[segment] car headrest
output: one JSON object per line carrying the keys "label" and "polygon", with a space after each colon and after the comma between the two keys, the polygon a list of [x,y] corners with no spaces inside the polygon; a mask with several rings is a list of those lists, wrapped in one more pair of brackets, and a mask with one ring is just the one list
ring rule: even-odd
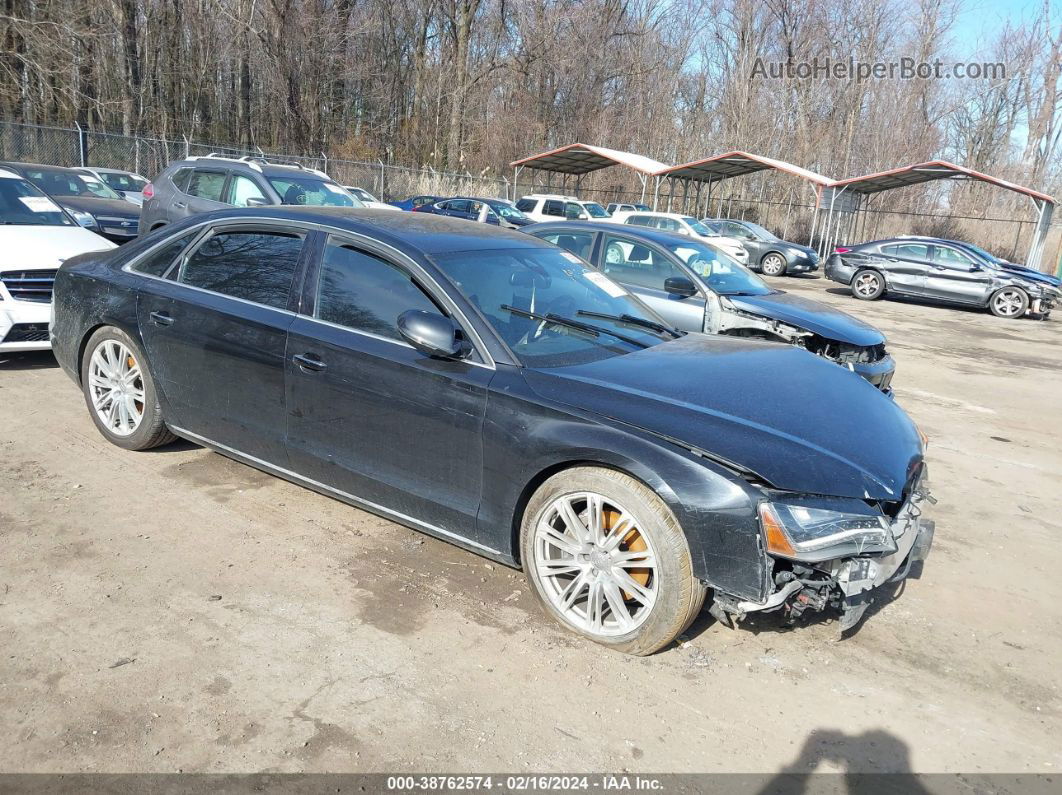
{"label": "car headrest", "polygon": [[630,254],[627,256],[628,261],[637,262],[641,262],[649,259],[650,255],[650,251],[647,247],[640,245],[634,245],[631,250]]}

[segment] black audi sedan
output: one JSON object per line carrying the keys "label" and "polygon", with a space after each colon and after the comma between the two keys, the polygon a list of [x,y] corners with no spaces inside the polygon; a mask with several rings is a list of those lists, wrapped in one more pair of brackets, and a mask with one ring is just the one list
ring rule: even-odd
{"label": "black audi sedan", "polygon": [[699,240],[679,233],[643,227],[572,221],[540,223],[526,228],[525,232],[561,246],[584,259],[626,288],[674,326],[684,330],[765,339],[794,344],[851,370],[890,395],[895,363],[887,351],[885,334],[867,323],[826,304],[776,289],[706,240]]}
{"label": "black audi sedan", "polygon": [[509,565],[522,566],[548,614],[574,632],[626,653],[648,654],[671,642],[697,614],[710,590],[712,613],[728,620],[756,611],[781,610],[791,619],[808,609],[841,609],[843,627],[853,624],[884,583],[901,579],[928,551],[933,526],[919,517],[926,492],[923,439],[905,412],[869,384],[794,346],[676,331],[618,284],[565,250],[521,233],[434,215],[320,208],[275,207],[224,211],[182,221],[106,255],[83,255],[64,262],[55,281],[53,343],[57,360],[82,389],[89,415],[105,438],[126,450],[145,450],[179,437]]}

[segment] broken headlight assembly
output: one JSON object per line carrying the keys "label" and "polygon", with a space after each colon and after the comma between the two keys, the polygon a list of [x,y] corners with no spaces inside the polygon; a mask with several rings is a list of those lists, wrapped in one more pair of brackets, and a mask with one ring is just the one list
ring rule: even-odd
{"label": "broken headlight assembly", "polygon": [[880,514],[847,512],[778,502],[764,502],[759,505],[759,517],[769,553],[781,557],[808,562],[816,562],[871,553],[894,553],[897,549],[888,517]]}

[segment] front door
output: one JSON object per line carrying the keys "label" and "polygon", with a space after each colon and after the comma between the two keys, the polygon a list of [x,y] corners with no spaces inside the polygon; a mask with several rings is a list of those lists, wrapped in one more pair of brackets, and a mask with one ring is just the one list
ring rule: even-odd
{"label": "front door", "polygon": [[700,292],[692,296],[682,296],[667,292],[664,288],[665,281],[672,277],[682,277],[693,281],[688,273],[662,250],[653,245],[618,234],[605,233],[598,251],[598,267],[612,279],[628,289],[671,325],[683,330],[700,332],[704,330],[706,303],[704,295]]}
{"label": "front door", "polygon": [[991,274],[964,252],[951,247],[935,244],[932,248],[930,265],[926,273],[925,296],[950,301],[983,305],[988,301],[991,282]]}
{"label": "front door", "polygon": [[294,468],[324,485],[391,512],[463,537],[475,538],[482,479],[481,429],[493,367],[476,360],[447,361],[424,356],[403,340],[397,330],[397,317],[409,309],[440,313],[443,299],[426,287],[411,264],[387,258],[355,240],[332,235],[323,248],[316,279],[305,293],[304,312],[291,325],[287,351],[288,432]]}
{"label": "front door", "polygon": [[138,319],[149,361],[165,399],[172,424],[210,441],[279,466],[286,466],[284,388],[286,334],[295,314],[288,310],[289,296],[299,265],[305,234],[291,227],[220,225],[182,257],[169,279],[145,279],[138,300]]}

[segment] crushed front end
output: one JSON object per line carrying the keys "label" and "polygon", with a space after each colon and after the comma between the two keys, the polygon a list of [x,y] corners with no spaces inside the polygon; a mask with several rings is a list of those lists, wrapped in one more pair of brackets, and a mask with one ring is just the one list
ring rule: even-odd
{"label": "crushed front end", "polygon": [[924,504],[936,501],[930,496],[924,464],[912,479],[900,502],[878,502],[789,495],[761,504],[759,512],[764,541],[770,563],[768,596],[761,602],[739,600],[717,592],[711,611],[718,619],[736,623],[750,613],[782,611],[789,622],[794,622],[808,611],[838,610],[841,616],[839,626],[842,633],[856,625],[883,586],[905,580],[915,563],[925,560],[933,543],[934,523],[923,516]]}

